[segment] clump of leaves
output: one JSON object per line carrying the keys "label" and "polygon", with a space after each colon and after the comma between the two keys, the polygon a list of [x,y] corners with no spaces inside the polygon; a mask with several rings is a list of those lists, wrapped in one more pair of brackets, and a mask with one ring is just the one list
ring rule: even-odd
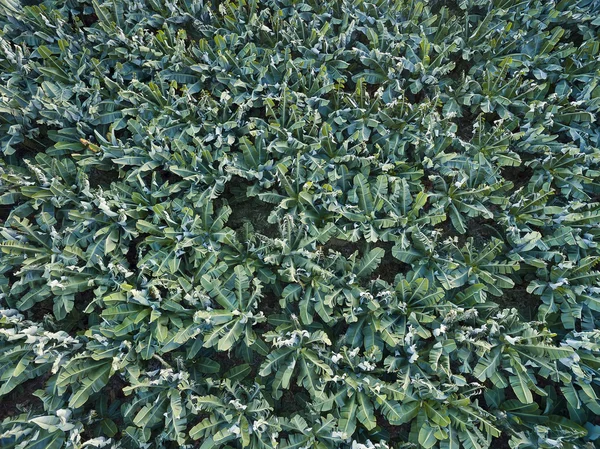
{"label": "clump of leaves", "polygon": [[40,2],[0,0],[0,445],[4,448],[350,448],[593,448],[600,440],[600,248],[600,126],[599,0],[554,1],[412,0],[381,1],[201,0],[47,0]]}

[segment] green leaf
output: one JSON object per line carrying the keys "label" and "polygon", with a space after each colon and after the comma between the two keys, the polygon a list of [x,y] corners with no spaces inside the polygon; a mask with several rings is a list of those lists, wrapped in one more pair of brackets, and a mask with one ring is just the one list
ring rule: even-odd
{"label": "green leaf", "polygon": [[427,424],[424,424],[419,431],[418,438],[419,445],[423,448],[428,449],[434,446],[438,442],[434,434],[436,429],[432,427]]}
{"label": "green leaf", "polygon": [[51,433],[44,431],[42,431],[36,439],[26,446],[27,449],[62,449],[65,439],[64,431],[58,430]]}
{"label": "green leaf", "polygon": [[358,402],[357,417],[358,421],[362,424],[369,430],[371,430],[376,427],[377,423],[374,415],[373,406],[371,402],[367,396],[363,393],[358,393]]}
{"label": "green leaf", "polygon": [[509,381],[512,388],[519,401],[523,403],[528,404],[533,402],[533,397],[531,392],[528,386],[528,382],[524,374],[516,371],[517,375],[513,376],[509,376]]}
{"label": "green leaf", "polygon": [[341,407],[340,413],[339,428],[341,432],[347,435],[353,435],[355,431],[356,427],[356,422],[358,410],[358,406],[355,395],[351,395],[347,400],[342,408]]}
{"label": "green leaf", "polygon": [[447,415],[447,412],[441,412],[434,407],[428,402],[424,400],[423,405],[428,417],[436,424],[443,427],[450,425],[450,420]]}
{"label": "green leaf", "polygon": [[168,397],[164,394],[160,394],[156,401],[149,403],[142,407],[133,419],[133,423],[140,428],[151,427],[163,421],[163,414],[167,407]]}
{"label": "green leaf", "polygon": [[364,175],[359,174],[354,177],[354,183],[356,187],[356,196],[357,194],[359,208],[366,213],[370,213],[373,209],[373,200],[369,185]]}
{"label": "green leaf", "polygon": [[108,383],[112,360],[102,360],[95,362],[87,358],[72,359],[59,373],[57,380],[57,386],[62,388],[71,387],[73,391],[69,399],[69,407],[78,408],[84,405],[92,394],[97,393]]}
{"label": "green leaf", "polygon": [[361,278],[369,275],[375,271],[379,265],[385,253],[385,250],[377,247],[373,249],[366,255],[362,258],[355,272],[357,277]]}

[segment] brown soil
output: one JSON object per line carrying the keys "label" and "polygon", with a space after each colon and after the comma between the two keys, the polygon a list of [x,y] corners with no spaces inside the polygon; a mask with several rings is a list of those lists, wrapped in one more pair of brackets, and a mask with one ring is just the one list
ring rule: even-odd
{"label": "brown soil", "polygon": [[392,256],[392,248],[395,244],[392,242],[379,242],[376,246],[385,249],[385,254],[379,266],[372,275],[373,280],[374,279],[380,278],[392,285],[394,285],[395,276],[399,273],[406,274],[411,269],[411,265],[399,261]]}
{"label": "brown soil", "polygon": [[515,288],[508,290],[503,290],[503,295],[500,297],[493,297],[492,300],[502,308],[516,308],[525,320],[530,321],[535,319],[539,305],[541,301],[537,296],[530,294],[526,291],[526,284],[514,286]]}
{"label": "brown soil", "polygon": [[0,399],[0,421],[6,418],[17,416],[24,411],[31,409],[42,409],[42,401],[32,394],[37,390],[43,389],[46,381],[50,376],[49,374],[45,374],[45,375],[29,380],[18,386],[10,393],[6,396]]}

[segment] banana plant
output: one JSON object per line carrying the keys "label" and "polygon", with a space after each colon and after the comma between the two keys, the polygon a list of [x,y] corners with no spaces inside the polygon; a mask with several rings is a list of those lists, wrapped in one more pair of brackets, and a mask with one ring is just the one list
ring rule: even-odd
{"label": "banana plant", "polygon": [[431,175],[435,193],[431,194],[431,201],[435,202],[446,210],[453,226],[459,234],[465,234],[467,230],[467,223],[464,217],[482,217],[486,219],[494,219],[494,214],[486,204],[501,206],[507,205],[507,199],[502,196],[502,192],[507,190],[510,184],[498,180],[498,169],[493,167],[481,152],[477,155],[477,163],[464,164],[464,159],[448,156],[446,161],[440,161],[439,165],[440,175]]}
{"label": "banana plant", "polygon": [[65,331],[52,332],[27,320],[15,309],[5,309],[0,311],[0,358],[2,369],[0,392],[0,396],[6,396],[17,387],[29,380],[41,377],[57,370],[60,364],[65,362],[83,346],[82,342],[70,336]]}
{"label": "banana plant", "polygon": [[247,388],[232,385],[230,382],[226,381],[215,389],[215,393],[223,392],[223,396],[211,394],[194,396],[191,400],[192,405],[197,412],[205,411],[210,412],[210,417],[204,419],[189,431],[190,437],[194,440],[202,440],[201,446],[203,449],[211,447],[220,447],[230,442],[238,441],[242,447],[261,447],[274,449],[277,445],[273,435],[281,429],[280,424],[269,418],[269,413],[272,409],[261,393],[259,388]]}
{"label": "banana plant", "polygon": [[206,328],[204,332],[204,347],[216,347],[218,351],[229,351],[235,343],[243,337],[243,344],[247,347],[253,346],[258,338],[252,327],[267,320],[263,313],[258,310],[262,293],[262,285],[258,279],[252,279],[252,289],[250,289],[251,282],[247,272],[243,267],[238,265],[229,277],[224,276],[224,280],[214,279],[206,275],[200,280],[210,297],[224,309],[202,310],[195,313],[194,321]]}
{"label": "banana plant", "polygon": [[585,326],[589,328],[596,319],[596,314],[600,309],[600,305],[594,285],[600,278],[600,272],[592,270],[600,261],[597,257],[589,256],[581,259],[576,263],[566,261],[554,266],[541,277],[532,281],[528,286],[526,291],[540,296],[543,303],[540,307],[538,312],[539,318],[543,320],[552,321],[551,315],[559,315],[562,325],[566,329],[574,329],[577,322],[581,322],[588,316],[592,316],[592,321]]}
{"label": "banana plant", "polygon": [[334,374],[330,365],[322,358],[325,347],[331,345],[331,341],[325,332],[317,329],[310,331],[300,328],[297,318],[292,317],[292,323],[279,325],[275,331],[264,333],[264,339],[272,345],[273,349],[267,356],[260,368],[259,375],[263,378],[270,377],[271,393],[274,399],[280,399],[283,393],[282,389],[289,389],[294,373],[296,377],[296,384],[305,388],[312,397],[318,398],[322,396],[326,380]]}

